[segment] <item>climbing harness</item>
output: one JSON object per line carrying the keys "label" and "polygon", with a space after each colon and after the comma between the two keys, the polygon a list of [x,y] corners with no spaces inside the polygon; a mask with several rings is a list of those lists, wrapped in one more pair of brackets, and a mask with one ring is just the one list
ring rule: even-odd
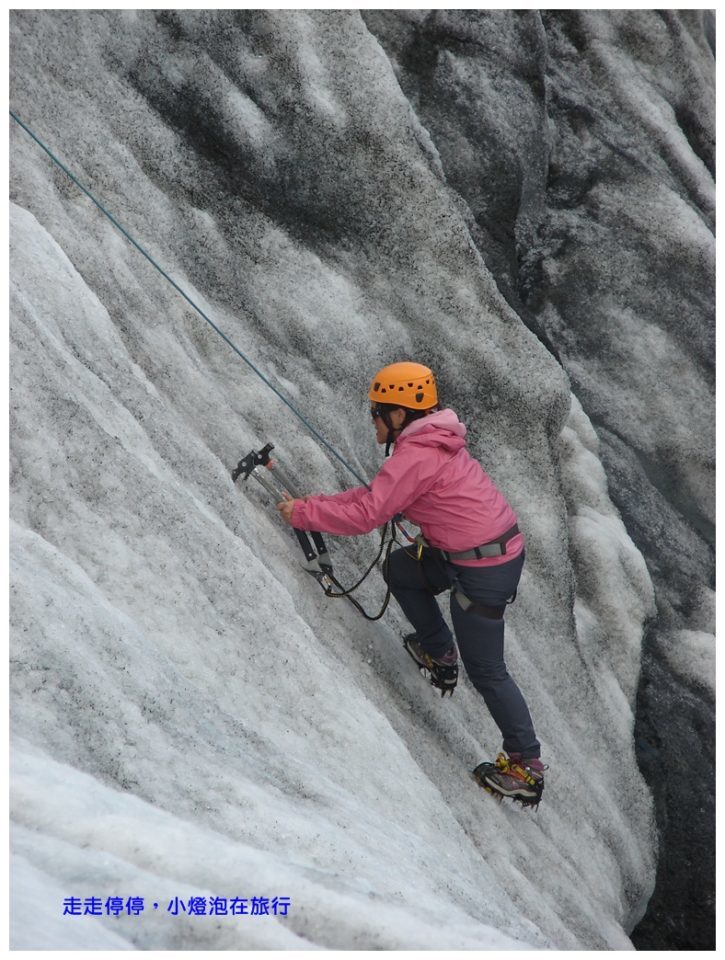
{"label": "climbing harness", "polygon": [[[293,527],[293,531],[305,557],[303,569],[314,577],[329,599],[346,598],[367,620],[376,621],[382,617],[389,603],[392,588],[388,585],[382,608],[376,616],[369,615],[351,594],[358,589],[384,554],[383,566],[385,568],[394,543],[398,542],[394,531],[397,518],[383,526],[378,554],[358,582],[352,587],[346,590],[334,576],[332,564],[322,533],[316,532],[307,532]],[[287,474],[270,455],[275,446],[269,443],[257,452],[253,450],[239,461],[231,475],[234,483],[241,477],[245,481],[252,477],[273,497],[276,503],[284,501],[286,494],[294,498],[300,498],[296,487]],[[386,541],[389,527],[391,534],[390,539]]]}
{"label": "climbing harness", "polygon": [[465,551],[451,553],[439,548],[431,547],[421,533],[416,537],[416,541],[422,547],[426,547],[437,552],[446,562],[464,561],[502,556],[506,554],[506,544],[514,537],[520,533],[518,525],[516,523],[500,537]]}
{"label": "climbing harness", "polygon": [[422,562],[425,550],[429,551],[429,557],[444,563],[453,563],[457,560],[468,560],[505,555],[507,542],[520,532],[516,524],[498,538],[466,551],[450,553],[430,545],[421,533],[413,539],[418,548],[413,556],[419,563],[419,568],[424,588],[435,596],[449,588],[464,613],[476,614],[489,619],[503,619],[506,607],[516,600],[516,590],[503,606],[490,606],[472,600],[464,594],[455,582],[449,587],[444,586],[436,587],[428,579]]}
{"label": "climbing harness", "polygon": [[506,607],[514,602],[516,597],[516,592],[506,602],[504,606],[495,607],[486,605],[472,601],[458,589],[454,589],[453,593],[458,603],[465,613],[477,614],[488,619],[503,619],[505,613]]}

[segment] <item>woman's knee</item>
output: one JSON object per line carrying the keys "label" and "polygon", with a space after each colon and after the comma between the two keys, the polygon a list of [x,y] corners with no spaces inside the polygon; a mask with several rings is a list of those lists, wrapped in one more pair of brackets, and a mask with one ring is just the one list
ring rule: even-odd
{"label": "woman's knee", "polygon": [[409,572],[411,560],[404,547],[391,552],[389,556],[382,566],[382,572],[385,582],[392,586],[405,584],[409,577]]}

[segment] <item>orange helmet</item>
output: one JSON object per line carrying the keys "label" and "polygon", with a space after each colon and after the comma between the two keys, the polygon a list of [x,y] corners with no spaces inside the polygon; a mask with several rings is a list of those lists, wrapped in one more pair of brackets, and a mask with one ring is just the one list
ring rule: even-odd
{"label": "orange helmet", "polygon": [[430,368],[418,363],[406,361],[391,364],[380,370],[372,380],[368,395],[370,400],[414,410],[426,410],[438,405],[438,399],[435,378]]}

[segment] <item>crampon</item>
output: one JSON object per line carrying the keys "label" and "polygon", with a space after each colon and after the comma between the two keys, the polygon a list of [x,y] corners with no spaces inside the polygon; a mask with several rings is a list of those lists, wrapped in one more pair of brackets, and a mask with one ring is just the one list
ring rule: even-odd
{"label": "crampon", "polygon": [[447,692],[451,697],[456,686],[458,677],[458,667],[457,660],[451,663],[440,662],[434,659],[426,652],[422,648],[418,642],[415,633],[403,637],[403,646],[424,675],[428,676],[432,686],[440,690],[442,698]]}
{"label": "crampon", "polygon": [[500,752],[495,762],[483,762],[473,770],[472,777],[480,786],[500,802],[505,798],[509,798],[519,803],[525,808],[537,809],[542,797],[544,786],[543,772],[535,771],[526,766],[526,762],[514,762]]}

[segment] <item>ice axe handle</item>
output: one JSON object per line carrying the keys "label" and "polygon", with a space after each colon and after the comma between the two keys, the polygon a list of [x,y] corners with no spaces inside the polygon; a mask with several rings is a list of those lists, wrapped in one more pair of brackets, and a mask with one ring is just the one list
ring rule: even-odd
{"label": "ice axe handle", "polygon": [[307,534],[303,531],[296,528],[293,528],[296,537],[302,549],[306,559],[308,562],[316,559],[317,555],[312,548]]}

